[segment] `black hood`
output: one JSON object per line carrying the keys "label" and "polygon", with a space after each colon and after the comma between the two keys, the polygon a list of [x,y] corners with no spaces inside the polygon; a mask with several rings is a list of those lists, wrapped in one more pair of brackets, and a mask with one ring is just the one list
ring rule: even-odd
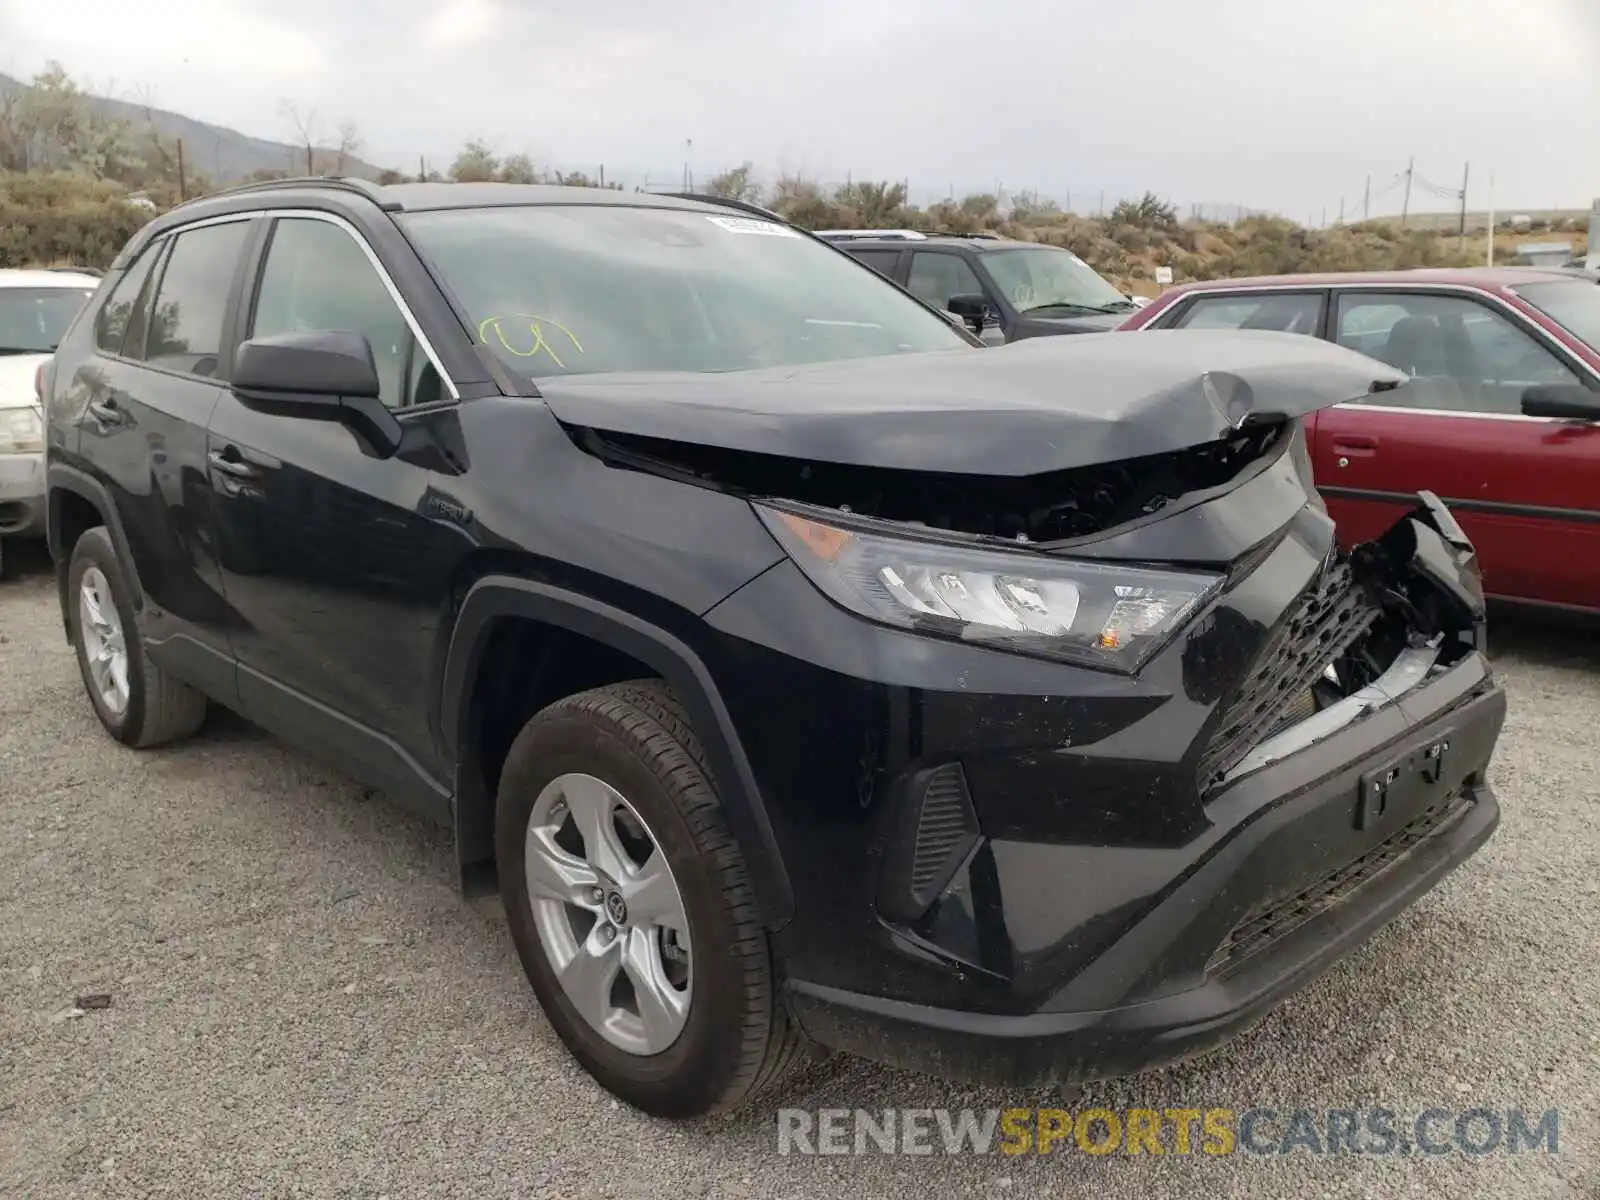
{"label": "black hood", "polygon": [[539,379],[539,391],[557,419],[570,426],[824,462],[962,474],[1022,476],[1167,452],[1221,439],[1248,421],[1292,418],[1402,382],[1406,376],[1373,359],[1311,337],[1284,333],[1184,330],[1034,338],[1008,345],[724,373],[626,373]]}

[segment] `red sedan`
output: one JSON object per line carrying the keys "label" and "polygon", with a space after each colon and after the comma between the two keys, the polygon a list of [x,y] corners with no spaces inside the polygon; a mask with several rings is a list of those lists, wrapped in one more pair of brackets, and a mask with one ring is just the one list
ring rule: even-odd
{"label": "red sedan", "polygon": [[1370,539],[1411,507],[1416,490],[1430,489],[1446,501],[1477,546],[1488,592],[1501,599],[1600,612],[1600,288],[1592,277],[1560,271],[1506,268],[1289,276],[1217,280],[1176,287],[1130,317],[1119,329],[1240,328],[1298,333],[1333,340],[1400,368],[1413,378],[1400,388],[1317,412],[1307,421],[1316,479],[1346,545]]}

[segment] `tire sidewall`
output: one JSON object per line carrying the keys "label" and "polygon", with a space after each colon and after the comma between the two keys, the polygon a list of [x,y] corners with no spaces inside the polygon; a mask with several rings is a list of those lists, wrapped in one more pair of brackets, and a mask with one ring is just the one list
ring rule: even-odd
{"label": "tire sidewall", "polygon": [[[66,604],[69,629],[85,690],[96,713],[105,729],[120,741],[132,744],[144,719],[145,697],[142,644],[122,571],[109,538],[102,527],[85,532],[74,547],[69,564]],[[107,708],[99,695],[87,662],[81,627],[81,586],[83,576],[91,566],[98,568],[107,580],[112,593],[111,599],[121,623],[128,665],[129,701],[121,715]]]}
{"label": "tire sidewall", "polygon": [[[748,980],[732,949],[736,930],[713,865],[705,859],[668,785],[636,750],[632,739],[593,714],[553,713],[535,719],[519,736],[507,758],[500,783],[496,827],[497,859],[507,916],[517,951],[543,1010],[574,1056],[603,1085],[643,1108],[701,1111],[712,1107],[736,1074],[748,1016],[744,995]],[[694,988],[685,1027],[671,1048],[652,1056],[632,1055],[612,1045],[583,1018],[566,995],[538,935],[527,890],[524,863],[526,830],[534,801],[545,786],[560,775],[574,772],[594,775],[620,792],[641,816],[670,864],[689,923]]]}

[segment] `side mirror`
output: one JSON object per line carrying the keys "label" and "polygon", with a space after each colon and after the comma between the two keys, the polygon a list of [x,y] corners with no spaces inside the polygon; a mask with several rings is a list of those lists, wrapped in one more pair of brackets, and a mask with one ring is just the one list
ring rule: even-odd
{"label": "side mirror", "polygon": [[347,427],[373,456],[386,459],[398,451],[404,430],[392,412],[378,399],[381,388],[370,344],[363,334],[341,331],[276,334],[242,343],[235,359],[231,389],[241,402],[256,410],[286,417],[340,422]]}
{"label": "side mirror", "polygon": [[1527,388],[1522,395],[1521,408],[1523,415],[1585,421],[1600,421],[1600,395],[1580,385],[1572,384],[1537,385]]}
{"label": "side mirror", "polygon": [[945,307],[952,314],[963,319],[976,332],[981,332],[988,318],[988,304],[981,294],[959,294],[950,297]]}

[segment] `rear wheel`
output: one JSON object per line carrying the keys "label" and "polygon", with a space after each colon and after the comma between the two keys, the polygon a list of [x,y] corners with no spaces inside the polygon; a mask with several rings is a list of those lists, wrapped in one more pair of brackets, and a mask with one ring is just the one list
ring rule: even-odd
{"label": "rear wheel", "polygon": [[806,1060],[803,1044],[776,997],[770,953],[741,852],[726,828],[696,737],[672,694],[660,683],[646,681],[601,688],[564,699],[537,714],[516,738],[504,765],[497,800],[496,845],[502,894],[521,961],[548,1019],[574,1056],[607,1089],[641,1110],[663,1117],[691,1117],[732,1108]]}
{"label": "rear wheel", "polygon": [[192,734],[202,724],[208,707],[205,696],[162,670],[150,660],[137,627],[126,581],[109,536],[103,526],[82,533],[72,552],[68,570],[67,617],[87,694],[103,726],[118,740],[135,747],[150,747]]}

